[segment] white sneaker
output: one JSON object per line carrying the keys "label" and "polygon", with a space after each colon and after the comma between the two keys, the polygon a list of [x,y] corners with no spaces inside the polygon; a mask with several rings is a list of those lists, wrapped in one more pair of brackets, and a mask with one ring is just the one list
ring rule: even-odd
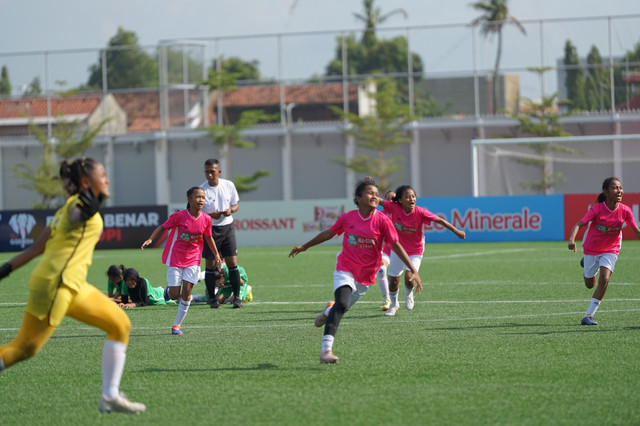
{"label": "white sneaker", "polygon": [[391,305],[387,311],[386,310],[385,316],[395,316],[396,313],[399,307],[398,305]]}
{"label": "white sneaker", "polygon": [[146,406],[142,403],[134,402],[129,401],[124,393],[120,393],[116,398],[109,400],[103,395],[101,395],[98,405],[99,412],[116,412],[133,414],[137,414],[146,410]]}
{"label": "white sneaker", "polygon": [[407,289],[405,286],[405,307],[407,310],[411,310],[414,308],[414,304],[413,289]]}

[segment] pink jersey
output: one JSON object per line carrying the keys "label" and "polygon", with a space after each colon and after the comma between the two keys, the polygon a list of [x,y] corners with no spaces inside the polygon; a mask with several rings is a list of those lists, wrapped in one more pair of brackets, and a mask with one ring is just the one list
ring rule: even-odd
{"label": "pink jersey", "polygon": [[609,209],[604,201],[593,205],[581,220],[584,223],[589,225],[584,237],[582,246],[584,254],[591,255],[596,255],[606,253],[613,253],[618,255],[621,247],[622,235],[622,227],[625,222],[635,229],[637,226],[631,209],[627,206],[621,203],[613,210]]}
{"label": "pink jersey", "polygon": [[212,236],[212,220],[209,215],[202,213],[197,217],[193,217],[188,210],[181,210],[172,214],[162,226],[170,232],[162,256],[162,262],[168,266],[181,268],[200,265],[201,261],[201,254],[204,244],[203,234],[207,236]]}
{"label": "pink jersey", "polygon": [[415,206],[411,213],[406,213],[401,205],[392,201],[384,200],[383,203],[384,211],[390,213],[393,224],[398,234],[399,240],[408,255],[422,255],[424,250],[424,241],[423,224],[428,224],[439,219],[437,215],[422,207]]}
{"label": "pink jersey", "polygon": [[364,285],[372,285],[375,281],[375,275],[381,264],[381,252],[384,242],[387,241],[392,244],[399,240],[392,223],[386,215],[377,210],[369,217],[363,219],[358,210],[353,210],[341,215],[336,222],[330,229],[334,234],[339,235],[344,233],[342,247],[342,251],[338,254],[336,270],[347,272],[351,273],[356,281]]}

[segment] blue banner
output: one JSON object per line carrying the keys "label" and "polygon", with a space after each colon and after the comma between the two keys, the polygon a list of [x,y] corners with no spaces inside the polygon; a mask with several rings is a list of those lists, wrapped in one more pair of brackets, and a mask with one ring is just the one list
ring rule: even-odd
{"label": "blue banner", "polygon": [[[466,231],[466,241],[473,242],[532,241],[558,241],[564,239],[564,195],[527,196],[479,197],[458,197],[436,198],[428,197],[418,198],[417,204],[442,217],[459,229]],[[424,225],[426,242],[457,242],[464,241],[457,238],[452,232],[437,224]]]}

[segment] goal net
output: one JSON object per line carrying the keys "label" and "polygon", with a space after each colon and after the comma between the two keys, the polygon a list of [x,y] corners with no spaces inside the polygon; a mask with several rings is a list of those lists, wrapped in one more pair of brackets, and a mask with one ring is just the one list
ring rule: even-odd
{"label": "goal net", "polygon": [[612,135],[529,138],[475,139],[471,141],[473,196],[516,195],[581,193],[596,193],[600,191],[602,181],[608,177],[614,176],[620,179],[626,192],[640,192],[640,134]]}

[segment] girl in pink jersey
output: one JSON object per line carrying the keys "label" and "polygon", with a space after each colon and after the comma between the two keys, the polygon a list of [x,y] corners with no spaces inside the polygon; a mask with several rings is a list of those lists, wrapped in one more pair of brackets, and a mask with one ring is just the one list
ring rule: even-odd
{"label": "girl in pink jersey", "polygon": [[[390,214],[394,226],[398,234],[399,240],[409,256],[414,267],[417,272],[420,267],[424,249],[424,241],[423,224],[435,222],[448,229],[461,239],[465,239],[466,235],[464,231],[458,229],[447,221],[424,208],[416,206],[416,193],[410,185],[402,185],[395,190],[396,194],[392,201],[383,200],[384,212]],[[399,308],[398,293],[400,277],[405,269],[404,261],[393,252],[390,257],[388,270],[389,278],[389,293],[391,301],[391,305],[385,314],[387,316],[394,316]],[[413,287],[413,272],[405,274],[405,309],[410,310],[414,308]]]}
{"label": "girl in pink jersey", "polygon": [[[383,311],[387,311],[390,308],[391,302],[389,295],[389,285],[387,273],[390,258],[391,248],[389,243],[386,241],[382,251],[382,262],[377,274],[377,279],[383,299],[383,303],[379,306]],[[392,189],[385,193],[385,200],[391,201],[395,197],[395,193]],[[391,217],[390,213],[385,213],[390,219]]]}
{"label": "girl in pink jersey", "polygon": [[[173,335],[182,335],[181,325],[191,304],[191,294],[193,286],[198,282],[200,272],[201,254],[205,240],[214,254],[217,264],[221,265],[221,260],[215,244],[212,238],[212,218],[208,215],[201,212],[205,202],[205,191],[201,188],[196,186],[190,188],[187,192],[187,209],[178,211],[171,215],[164,224],[158,226],[151,235],[142,245],[142,250],[146,247],[165,229],[170,232],[162,256],[162,262],[167,265],[167,285],[169,297],[174,300],[180,297],[176,319],[171,331]],[[180,294],[180,285],[182,285],[182,293]]]}
{"label": "girl in pink jersey", "polygon": [[598,284],[594,292],[588,309],[581,321],[581,325],[598,325],[593,317],[603,299],[621,247],[622,235],[622,228],[625,222],[634,232],[636,237],[640,239],[640,230],[629,207],[621,203],[624,191],[620,180],[612,176],[604,180],[602,187],[602,193],[598,195],[597,201],[571,230],[568,242],[568,249],[576,252],[575,238],[581,228],[589,224],[582,243],[584,258],[584,285],[589,289],[593,288],[596,282],[596,276],[599,272]]}
{"label": "girl in pink jersey", "polygon": [[336,363],[339,358],[332,353],[333,342],[341,319],[348,308],[365,293],[375,281],[375,277],[381,263],[381,251],[385,241],[390,242],[392,249],[412,272],[418,293],[422,287],[421,281],[407,254],[398,241],[398,237],[389,218],[377,209],[379,202],[378,188],[373,180],[363,180],[356,187],[354,201],[359,209],[342,214],[331,228],[321,232],[315,237],[303,245],[295,246],[288,256],[293,257],[311,247],[326,241],[337,235],[343,234],[342,250],[337,257],[337,264],[333,275],[335,302],[330,302],[316,319],[316,326],[325,325],[320,358],[320,363]]}

